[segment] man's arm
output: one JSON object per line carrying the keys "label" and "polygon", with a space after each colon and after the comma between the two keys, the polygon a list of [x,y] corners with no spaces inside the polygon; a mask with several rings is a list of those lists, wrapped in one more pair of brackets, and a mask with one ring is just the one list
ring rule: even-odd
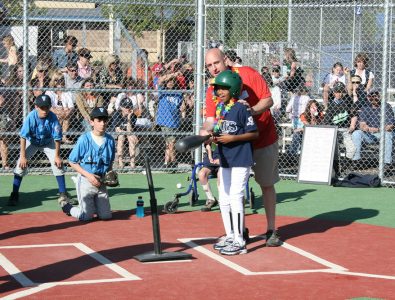
{"label": "man's arm", "polygon": [[355,116],[351,118],[351,124],[350,122],[349,132],[351,133],[355,130],[357,122],[357,116]]}
{"label": "man's arm", "polygon": [[359,126],[362,131],[370,133],[375,133],[379,132],[379,128],[370,127],[366,122],[360,122]]}
{"label": "man's arm", "polygon": [[25,169],[27,166],[28,162],[26,158],[26,139],[22,138],[20,140],[20,161],[19,166],[23,169]]}
{"label": "man's arm", "polygon": [[59,168],[63,167],[62,166],[62,161],[60,157],[60,144],[61,146],[60,140],[55,140],[55,160],[54,158],[55,165]]}
{"label": "man's arm", "polygon": [[270,97],[266,97],[268,98],[260,99],[258,103],[252,107],[251,108],[251,114],[254,115],[258,115],[264,112],[269,109],[273,104],[273,99]]}
{"label": "man's arm", "polygon": [[253,132],[248,132],[243,134],[237,135],[231,135],[227,134],[221,135],[217,137],[214,137],[214,141],[224,144],[230,143],[233,142],[238,142],[251,141],[257,139],[259,135],[258,131],[251,131]]}

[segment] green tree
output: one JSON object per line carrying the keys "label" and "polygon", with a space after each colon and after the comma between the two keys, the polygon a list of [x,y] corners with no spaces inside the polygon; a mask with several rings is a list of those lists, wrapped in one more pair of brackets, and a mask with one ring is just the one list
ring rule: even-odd
{"label": "green tree", "polygon": [[[8,13],[6,14],[10,17],[19,17],[23,15],[23,1],[19,0],[10,0],[2,2],[5,8],[6,8]],[[33,10],[35,15],[44,13],[46,9],[37,8],[34,1],[28,1],[28,10],[30,14]]]}
{"label": "green tree", "polygon": [[[161,5],[126,4],[102,5],[101,7],[102,15],[108,18],[120,19],[124,25],[136,35],[140,36],[143,31],[152,31],[161,29],[165,31],[174,28],[181,30],[184,28],[190,27],[191,19],[194,15],[195,10],[195,6],[173,6],[168,2]],[[190,3],[188,0],[184,0],[185,4]]]}

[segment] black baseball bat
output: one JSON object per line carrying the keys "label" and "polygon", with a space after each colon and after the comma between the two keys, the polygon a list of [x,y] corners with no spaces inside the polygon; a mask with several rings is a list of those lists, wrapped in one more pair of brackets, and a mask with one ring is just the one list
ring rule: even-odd
{"label": "black baseball bat", "polygon": [[176,142],[175,147],[178,152],[183,153],[193,150],[198,147],[204,142],[208,140],[211,136],[212,135],[203,135],[205,136],[199,135],[192,135],[194,136],[189,136],[181,139]]}

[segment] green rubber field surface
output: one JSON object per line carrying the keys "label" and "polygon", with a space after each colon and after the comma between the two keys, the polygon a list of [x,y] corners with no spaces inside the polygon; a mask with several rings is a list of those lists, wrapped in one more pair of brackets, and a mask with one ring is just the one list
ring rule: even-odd
{"label": "green rubber field surface", "polygon": [[[348,221],[395,228],[395,189],[389,188],[339,188],[323,185],[304,184],[289,180],[283,180],[276,184],[277,196],[277,216],[290,216]],[[24,178],[20,191],[20,204],[16,207],[5,206],[12,188],[13,176],[0,176],[0,214],[9,214],[35,212],[56,211],[60,210],[57,203],[57,187],[56,180],[53,176],[41,175],[29,175]],[[112,210],[130,210],[135,208],[137,196],[142,196],[145,201],[145,206],[149,206],[150,198],[146,176],[142,174],[133,174],[129,175],[120,175],[121,186],[109,189]],[[189,184],[188,177],[191,173],[173,174],[153,173],[153,180],[157,202],[160,208],[167,202],[173,199],[176,193],[185,192]],[[250,179],[250,184],[256,196],[254,209],[247,208],[245,213],[249,214],[253,213],[264,214],[261,189],[256,184],[254,179]],[[199,200],[194,207],[189,205],[189,195],[181,197],[178,210],[183,211],[199,210],[205,202],[205,196],[199,185]],[[76,198],[75,186],[70,177],[66,176],[67,189],[73,198]],[[217,194],[215,178],[210,181],[215,195]],[[183,188],[177,189],[176,184],[181,183]],[[218,206],[213,211],[219,211]]]}

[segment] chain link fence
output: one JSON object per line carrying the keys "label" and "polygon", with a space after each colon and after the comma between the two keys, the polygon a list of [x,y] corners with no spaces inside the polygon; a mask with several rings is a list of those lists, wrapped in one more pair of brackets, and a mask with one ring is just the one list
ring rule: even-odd
{"label": "chain link fence", "polygon": [[[53,111],[60,121],[64,135],[61,148],[62,157],[66,159],[81,133],[91,130],[88,113],[96,106],[105,106],[111,115],[107,130],[116,138],[117,145],[115,167],[120,172],[138,171],[144,167],[144,156],[149,156],[153,169],[187,170],[193,161],[192,154],[175,154],[174,142],[182,136],[191,135],[194,129],[194,66],[191,62],[193,55],[190,48],[182,48],[182,44],[193,40],[195,35],[195,4],[191,2],[180,3],[169,1],[165,3],[148,2],[135,4],[129,1],[31,1],[25,9],[21,1],[12,0],[1,4],[8,12],[4,13],[1,27],[3,46],[1,50],[1,114],[1,142],[2,172],[11,172],[19,156],[19,133],[24,117],[34,109],[35,97],[44,93],[51,97]],[[38,154],[30,160],[30,172],[50,173],[48,160],[44,155]],[[24,57],[23,47],[25,37],[28,41],[29,54]],[[25,25],[29,30],[26,37],[23,31]]]}
{"label": "chain link fence", "polygon": [[[80,134],[89,130],[88,112],[96,105],[104,106],[113,114],[107,128],[117,140],[116,168],[120,171],[129,172],[142,171],[144,157],[148,155],[155,170],[188,171],[195,160],[200,160],[200,152],[184,154],[175,153],[174,144],[177,139],[195,132],[202,122],[204,101],[200,95],[205,94],[193,83],[206,71],[198,66],[205,58],[198,41],[202,38],[204,48],[217,47],[235,51],[241,64],[256,68],[270,85],[275,103],[271,110],[277,126],[280,149],[280,173],[283,178],[296,178],[304,124],[323,124],[340,126],[336,170],[341,177],[351,172],[381,173],[384,183],[395,184],[395,174],[393,170],[394,84],[393,63],[395,59],[392,47],[393,1],[303,0],[208,0],[204,3],[187,0],[153,1],[123,1],[119,0],[81,1],[29,1],[29,6],[24,6],[22,1],[0,1],[1,37],[3,42],[0,48],[1,70],[0,102],[1,106],[0,146],[2,172],[11,173],[19,155],[19,132],[23,119],[34,107],[34,98],[44,92],[52,98],[52,109],[61,121],[64,133],[61,157],[66,158]],[[36,155],[31,161],[30,168],[32,172],[44,173],[51,171],[45,156]],[[336,116],[346,112],[348,117],[341,122],[335,122]],[[335,107],[339,99],[351,105]],[[316,108],[318,116],[313,116]]]}

